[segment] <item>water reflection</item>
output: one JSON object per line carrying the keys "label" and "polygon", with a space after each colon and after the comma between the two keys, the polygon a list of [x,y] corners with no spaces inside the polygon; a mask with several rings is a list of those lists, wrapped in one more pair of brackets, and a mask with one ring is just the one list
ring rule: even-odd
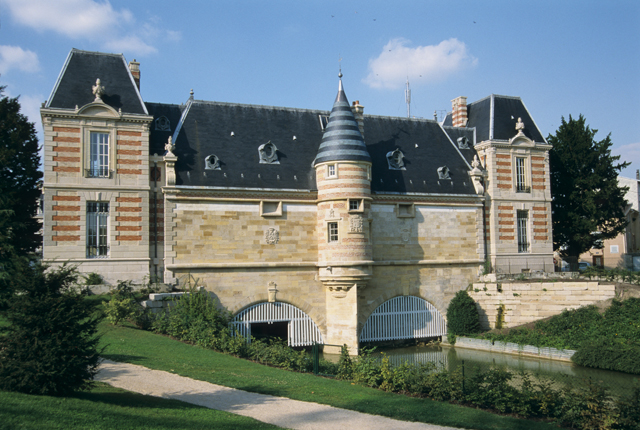
{"label": "water reflection", "polygon": [[[477,369],[487,369],[492,366],[508,370],[513,372],[526,371],[535,376],[538,381],[550,383],[554,388],[559,389],[569,385],[578,386],[584,386],[590,380],[606,387],[613,394],[619,396],[626,396],[631,394],[634,383],[640,383],[640,376],[618,372],[582,367],[569,362],[564,362],[505,354],[444,346],[416,346],[412,347],[389,349],[376,349],[374,354],[380,357],[382,352],[387,355],[393,365],[398,365],[405,360],[411,363],[422,363],[431,362],[436,364],[437,368],[446,369],[453,371],[460,367],[464,361],[466,375],[470,375]],[[324,357],[330,359],[328,355]]]}

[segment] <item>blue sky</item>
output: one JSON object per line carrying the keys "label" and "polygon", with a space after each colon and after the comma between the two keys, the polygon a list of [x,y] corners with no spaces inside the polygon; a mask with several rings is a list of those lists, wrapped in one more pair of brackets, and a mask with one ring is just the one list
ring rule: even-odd
{"label": "blue sky", "polygon": [[359,100],[368,114],[406,116],[404,85],[408,75],[412,92],[411,115],[426,118],[451,110],[451,99],[462,95],[472,102],[494,93],[521,97],[544,135],[556,132],[562,117],[584,115],[600,140],[611,133],[615,153],[633,164],[621,174],[632,178],[640,167],[640,4],[637,0],[617,1],[361,1],[186,1],[0,0],[0,85],[6,85],[5,95],[20,96],[23,110],[41,133],[39,107],[49,96],[70,49],[123,53],[128,61],[136,58],[141,64],[141,93],[146,101],[182,104],[193,88],[196,99],[329,110],[336,94],[338,67],[342,66],[344,88],[350,101]]}

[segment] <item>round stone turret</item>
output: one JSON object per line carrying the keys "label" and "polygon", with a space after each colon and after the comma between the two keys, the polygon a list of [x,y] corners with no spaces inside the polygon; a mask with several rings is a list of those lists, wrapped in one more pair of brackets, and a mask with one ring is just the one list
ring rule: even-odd
{"label": "round stone turret", "polygon": [[358,125],[350,106],[340,80],[338,94],[334,103],[317,156],[314,162],[318,192],[318,239],[320,278],[330,290],[339,296],[341,290],[350,288],[356,285],[363,287],[370,276],[372,255],[370,240],[370,222],[369,215],[371,200],[371,160]]}

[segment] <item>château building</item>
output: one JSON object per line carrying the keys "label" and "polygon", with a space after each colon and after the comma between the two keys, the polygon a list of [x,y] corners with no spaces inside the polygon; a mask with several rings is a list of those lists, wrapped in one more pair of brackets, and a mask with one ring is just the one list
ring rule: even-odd
{"label": "ch\u00e2teau building", "polygon": [[234,323],[241,333],[274,332],[287,337],[293,346],[315,341],[336,345],[348,344],[354,353],[360,342],[440,336],[446,333],[445,312],[455,292],[468,287],[489,265],[498,272],[553,271],[548,145],[520,98],[492,95],[468,105],[464,96],[453,100],[452,111],[441,124],[435,120],[365,115],[359,101],[349,104],[340,75],[335,102],[327,93],[327,111],[206,101],[190,97],[182,104],[145,102],[140,94],[140,63],[126,61],[122,55],[71,50],[51,94],[41,110],[45,138],[44,225],[43,260],[55,264],[66,262],[78,264],[82,273],[97,272],[107,281],[152,279],[180,286],[196,280],[235,315]]}

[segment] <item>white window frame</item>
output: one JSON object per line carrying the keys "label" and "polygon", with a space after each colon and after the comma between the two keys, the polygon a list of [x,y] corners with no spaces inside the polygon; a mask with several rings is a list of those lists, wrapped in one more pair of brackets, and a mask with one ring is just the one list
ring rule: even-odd
{"label": "white window frame", "polygon": [[327,239],[328,243],[335,243],[339,242],[339,229],[338,222],[328,222],[327,225]]}
{"label": "white window frame", "polygon": [[531,191],[528,178],[528,166],[527,157],[516,156],[514,161],[515,169],[515,184],[516,192],[521,193],[530,193]]}
{"label": "white window frame", "polygon": [[530,248],[528,227],[529,221],[529,210],[517,210],[516,213],[517,234],[518,252],[521,253],[530,253]]}
{"label": "white window frame", "polygon": [[[364,212],[364,203],[363,199],[348,199],[348,212],[351,213],[360,213]],[[352,206],[357,206],[353,209]]]}
{"label": "white window frame", "polygon": [[108,258],[109,254],[109,203],[101,201],[86,201],[86,252],[87,258]]}
{"label": "white window frame", "polygon": [[338,173],[337,164],[329,164],[328,163],[326,173],[327,171],[327,178],[336,178],[338,177]]}
{"label": "white window frame", "polygon": [[111,137],[109,131],[89,131],[88,166],[87,173],[87,177],[92,178],[110,178],[111,176],[110,164],[111,154]]}

